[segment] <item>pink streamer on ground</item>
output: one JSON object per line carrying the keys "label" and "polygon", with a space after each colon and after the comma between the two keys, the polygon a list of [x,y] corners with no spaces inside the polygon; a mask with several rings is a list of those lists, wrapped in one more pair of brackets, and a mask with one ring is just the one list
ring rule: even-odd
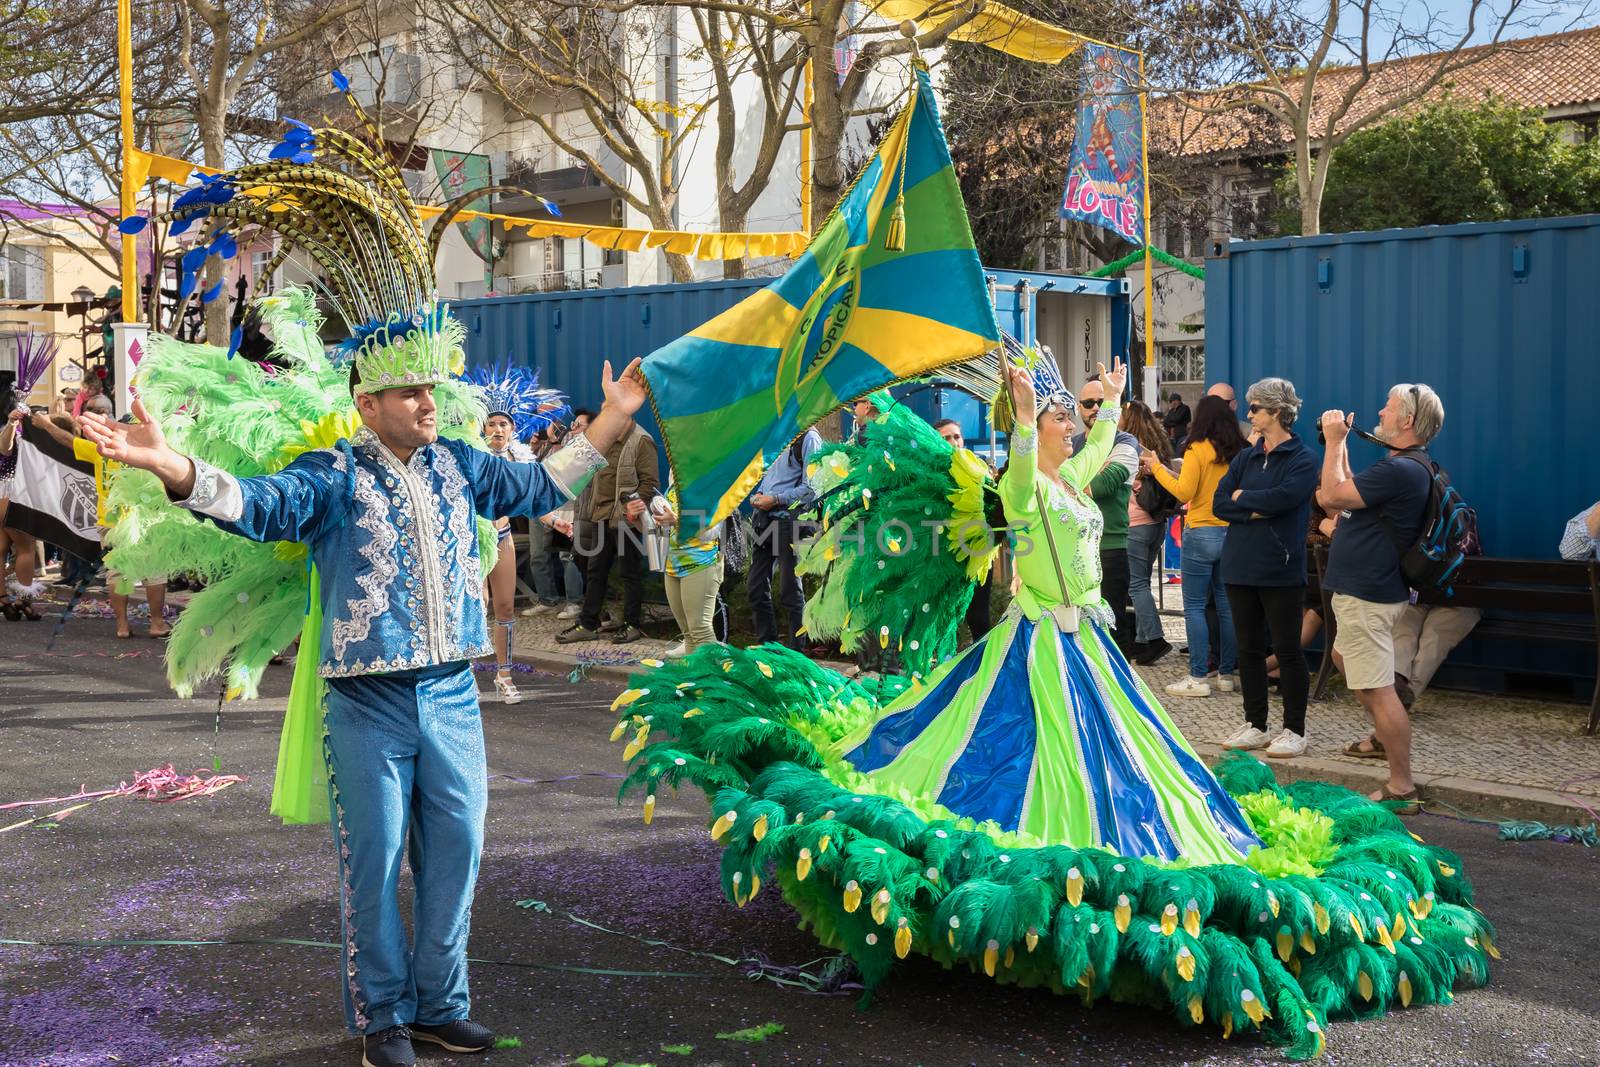
{"label": "pink streamer on ground", "polygon": [[114,797],[138,797],[160,803],[167,803],[195,797],[210,796],[234,784],[248,780],[244,775],[207,775],[202,772],[186,775],[177,773],[171,763],[135,775],[132,782],[122,781],[116,788],[90,791],[86,786],[72,795],[0,804],[0,811],[19,808],[63,804],[67,807],[0,828],[0,832],[5,832],[42,819],[59,820],[90,804]]}

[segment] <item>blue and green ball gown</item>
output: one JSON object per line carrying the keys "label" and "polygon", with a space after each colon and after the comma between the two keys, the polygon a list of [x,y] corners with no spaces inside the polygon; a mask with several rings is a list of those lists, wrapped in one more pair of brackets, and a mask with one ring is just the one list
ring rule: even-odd
{"label": "blue and green ball gown", "polygon": [[1114,438],[1115,409],[1100,418],[1083,451],[1066,462],[1061,485],[1037,472],[1037,434],[1019,426],[1000,489],[1007,519],[1028,551],[1017,553],[1018,589],[1009,612],[986,638],[935,670],[925,687],[908,692],[839,743],[832,751],[875,784],[931,798],[953,813],[1045,841],[1109,849],[1124,855],[1201,863],[1238,863],[1259,841],[1235,803],[1188,744],[1106,632],[1110,613],[1100,596],[1102,515],[1084,488],[1104,463]]}
{"label": "blue and green ball gown", "polygon": [[[984,570],[918,554],[865,560],[844,577],[823,575],[813,599],[844,619],[845,650],[862,640],[897,641],[915,676],[874,681],[847,678],[785,648],[707,646],[672,664],[649,663],[613,705],[630,772],[621,793],[642,790],[647,824],[662,788],[693,782],[707,793],[725,897],[741,907],[772,881],[822,942],[850,955],[870,992],[912,953],[1011,983],[1148,1006],[1184,1025],[1255,1034],[1302,1060],[1323,1051],[1328,1018],[1361,1018],[1408,1006],[1449,1002],[1454,988],[1485,983],[1494,937],[1455,855],[1412,836],[1395,812],[1341,787],[1306,780],[1281,787],[1259,760],[1235,755],[1208,771],[1107,633],[1109,618],[1098,589],[1101,515],[1082,489],[1110,452],[1117,412],[1109,408],[1061,473],[1065,488],[1038,474],[1036,441],[1026,429],[1014,435],[1012,461],[997,490],[1016,537],[1017,590],[1005,617],[984,640],[937,664],[927,654],[950,641],[966,601],[947,592]],[[905,515],[908,529],[930,514],[953,530],[972,509],[971,459],[889,417],[858,445],[831,446],[819,467],[872,486],[853,507],[875,535]],[[812,550],[839,565],[837,528]]]}

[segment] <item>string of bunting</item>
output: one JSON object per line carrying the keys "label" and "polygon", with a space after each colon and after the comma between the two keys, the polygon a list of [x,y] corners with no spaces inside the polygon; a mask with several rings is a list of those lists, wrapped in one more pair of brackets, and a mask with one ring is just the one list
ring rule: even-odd
{"label": "string of bunting", "polygon": [[[633,252],[655,248],[704,260],[719,260],[752,257],[797,256],[805,249],[809,237],[800,231],[741,233],[643,229],[554,221],[463,209],[453,217],[457,222],[480,220],[503,223],[508,229],[524,229],[532,237],[558,237],[582,239],[603,249]],[[217,175],[217,170],[155,153],[132,149],[129,155],[129,178],[136,187],[153,177],[181,185],[186,185],[194,174]],[[444,213],[444,206],[418,205],[418,212],[429,219]]]}

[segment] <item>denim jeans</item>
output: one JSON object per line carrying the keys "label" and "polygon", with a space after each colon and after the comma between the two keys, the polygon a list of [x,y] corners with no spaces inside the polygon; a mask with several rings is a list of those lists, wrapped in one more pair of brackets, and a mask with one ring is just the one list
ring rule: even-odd
{"label": "denim jeans", "polygon": [[1150,642],[1163,639],[1164,633],[1152,591],[1152,571],[1163,542],[1164,524],[1156,523],[1129,528],[1128,535],[1129,590],[1136,619],[1135,638],[1138,642]]}
{"label": "denim jeans", "polygon": [[1237,659],[1236,637],[1221,570],[1222,547],[1226,534],[1226,527],[1196,527],[1185,529],[1182,544],[1182,591],[1191,676],[1198,678],[1206,677],[1210,648],[1210,637],[1206,621],[1206,607],[1209,596],[1215,591],[1220,633],[1219,675],[1230,676],[1234,673]]}
{"label": "denim jeans", "polygon": [[539,602],[545,605],[556,605],[560,599],[554,554],[550,550],[552,531],[536,518],[529,522],[528,557],[527,562],[530,578]]}
{"label": "denim jeans", "polygon": [[[584,597],[585,584],[584,571],[574,551],[560,551],[559,556],[563,571],[563,596],[569,604],[581,604]],[[552,552],[552,559],[558,554]]]}

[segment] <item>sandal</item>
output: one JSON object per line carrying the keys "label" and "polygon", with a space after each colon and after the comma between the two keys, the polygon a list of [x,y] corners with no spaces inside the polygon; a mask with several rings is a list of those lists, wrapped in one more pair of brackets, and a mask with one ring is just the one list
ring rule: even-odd
{"label": "sandal", "polygon": [[1404,793],[1394,793],[1386,783],[1380,788],[1376,802],[1386,805],[1390,810],[1399,815],[1409,815],[1418,813],[1421,808],[1420,790],[1416,786]]}
{"label": "sandal", "polygon": [[1381,742],[1374,734],[1348,745],[1343,754],[1351,757],[1367,759],[1386,760],[1386,752]]}

